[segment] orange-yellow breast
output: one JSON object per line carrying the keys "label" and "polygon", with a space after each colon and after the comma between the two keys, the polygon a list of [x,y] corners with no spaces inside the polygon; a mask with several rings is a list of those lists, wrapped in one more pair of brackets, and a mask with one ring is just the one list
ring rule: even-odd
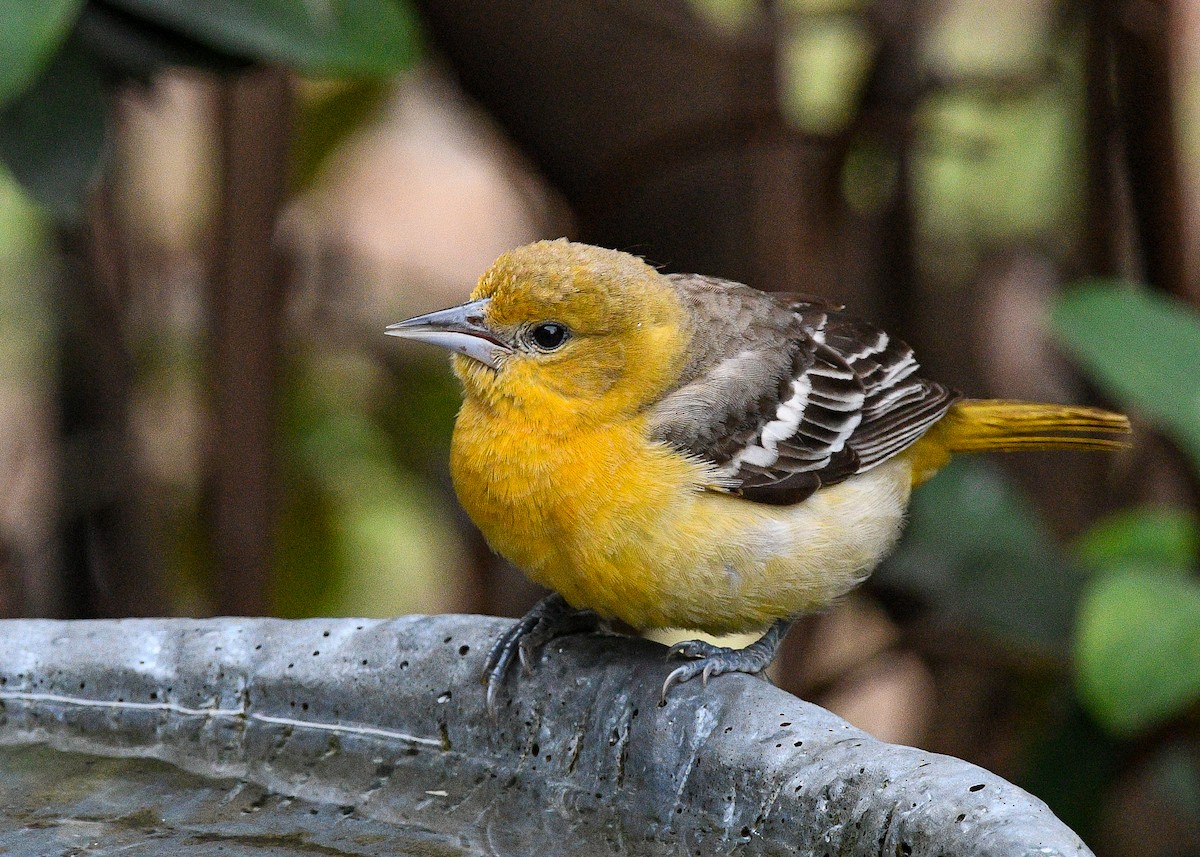
{"label": "orange-yellow breast", "polygon": [[797,506],[767,506],[704,488],[714,482],[707,467],[647,439],[644,418],[573,428],[560,436],[522,419],[504,418],[469,396],[456,423],[450,463],[460,501],[494,548],[538,582],[559,592],[574,606],[587,607],[640,628],[679,627],[722,633],[761,628],[775,619],[822,607],[862,581],[893,545],[900,531],[911,483],[911,466],[903,457],[825,489]]}

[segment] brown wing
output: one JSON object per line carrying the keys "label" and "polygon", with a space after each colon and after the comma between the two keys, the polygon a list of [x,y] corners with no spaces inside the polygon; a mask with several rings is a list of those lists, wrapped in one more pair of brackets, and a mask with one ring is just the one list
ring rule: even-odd
{"label": "brown wing", "polygon": [[873,326],[845,314],[837,306],[806,297],[776,298],[734,283],[677,275],[673,278],[705,342],[685,374],[684,383],[659,404],[652,415],[656,436],[684,451],[713,463],[730,486],[748,499],[770,504],[790,504],[802,501],[820,488],[873,468],[910,446],[943,415],[959,394],[917,375],[918,365],[910,347]]}

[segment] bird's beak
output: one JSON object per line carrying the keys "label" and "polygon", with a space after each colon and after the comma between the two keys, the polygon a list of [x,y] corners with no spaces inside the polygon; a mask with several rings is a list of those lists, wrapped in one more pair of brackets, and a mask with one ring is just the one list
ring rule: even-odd
{"label": "bird's beak", "polygon": [[491,298],[484,298],[454,307],[411,318],[385,327],[385,334],[433,344],[470,357],[494,369],[498,368],[504,355],[511,353],[512,349],[487,327],[484,321],[484,312]]}

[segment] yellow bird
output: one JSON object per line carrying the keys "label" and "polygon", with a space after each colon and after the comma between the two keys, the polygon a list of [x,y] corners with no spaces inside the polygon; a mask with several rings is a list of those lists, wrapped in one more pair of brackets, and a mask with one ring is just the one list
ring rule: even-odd
{"label": "yellow bird", "polygon": [[912,487],[931,477],[956,452],[1052,449],[1113,450],[1130,429],[1126,417],[1088,407],[970,399],[920,375],[912,350],[901,341],[817,298],[767,294],[733,282],[698,275],[664,274],[627,253],[560,240],[535,242],[505,254],[484,274],[468,303],[389,326],[386,333],[449,348],[466,396],[452,435],[451,470],[459,499],[492,547],[552,593],[496,642],[484,673],[490,707],[514,657],[528,668],[537,646],[600,619],[618,619],[638,629],[685,628],[717,634],[767,629],[760,640],[739,651],[692,640],[670,648],[669,658],[684,661],[664,681],[663,698],[675,683],[732,671],[757,672],[768,666],[794,617],[825,607],[864,581],[898,540]]}

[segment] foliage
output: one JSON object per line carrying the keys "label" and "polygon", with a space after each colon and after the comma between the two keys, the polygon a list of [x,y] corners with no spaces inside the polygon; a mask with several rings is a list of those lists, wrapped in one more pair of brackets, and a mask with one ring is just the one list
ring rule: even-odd
{"label": "foliage", "polygon": [[[882,580],[926,593],[945,616],[964,624],[979,624],[1018,645],[1064,654],[1070,642],[1080,701],[1097,721],[1119,738],[1146,731],[1183,712],[1200,700],[1200,584],[1192,574],[1200,558],[1200,525],[1189,513],[1141,508],[1103,521],[1082,537],[1071,553],[1058,545],[1025,501],[984,462],[958,462],[913,497],[911,534],[882,575]],[[1060,299],[1053,316],[1056,332],[1118,404],[1154,422],[1188,450],[1200,468],[1200,390],[1193,375],[1200,364],[1200,318],[1181,305],[1124,283],[1086,283]],[[958,593],[953,599],[937,598],[937,593]]]}
{"label": "foliage", "polygon": [[[184,63],[222,70],[249,62],[286,64],[308,75],[382,78],[408,67],[415,57],[417,42],[415,22],[407,7],[396,0],[344,0],[335,4],[302,3],[297,0],[211,0],[199,4],[169,0],[93,0],[85,5],[77,0],[31,3],[7,0],[0,8],[0,29],[5,67],[0,73],[0,158],[29,193],[61,223],[79,218],[85,194],[99,168],[105,152],[106,123],[112,87],[127,79],[145,79],[162,66]],[[315,158],[310,146],[305,167]]]}
{"label": "foliage", "polygon": [[[293,357],[284,392],[282,465],[288,490],[282,517],[272,596],[272,615],[291,617],[355,615],[384,617],[410,613],[435,613],[450,607],[435,594],[453,588],[445,585],[445,570],[462,566],[449,512],[451,498],[420,478],[421,473],[393,451],[389,421],[375,413],[374,403],[405,401],[400,391],[389,389],[388,379],[360,354],[313,351]],[[448,433],[452,409],[437,403],[458,402],[458,392],[447,383],[446,373],[417,366],[411,368],[404,393],[422,392],[434,402],[408,402],[410,415]],[[428,450],[409,432],[410,448]]]}
{"label": "foliage", "polygon": [[[878,577],[883,586],[921,594],[938,619],[982,629],[1018,652],[1071,657],[1075,699],[1062,699],[1062,688],[1051,688],[1049,705],[1063,712],[1043,723],[1041,735],[1029,748],[1026,783],[1085,835],[1094,830],[1106,790],[1128,752],[1128,743],[1182,717],[1200,703],[1200,585],[1194,573],[1200,558],[1200,523],[1192,513],[1168,508],[1135,508],[1100,521],[1071,545],[1059,544],[1017,489],[987,461],[971,460],[956,462],[913,496],[909,536]],[[1087,282],[1063,295],[1053,310],[1053,327],[1058,337],[1118,407],[1152,423],[1178,442],[1200,467],[1200,391],[1194,376],[1200,361],[1200,319],[1192,309],[1128,283]],[[1165,794],[1195,790],[1198,776],[1185,750],[1171,743],[1151,750],[1150,765]]]}
{"label": "foliage", "polygon": [[1200,586],[1189,575],[1187,568],[1140,568],[1135,566],[1111,571],[1100,576],[1089,589],[1081,605],[1076,650],[1077,681],[1083,701],[1105,726],[1120,736],[1133,734],[1179,714],[1200,698]]}
{"label": "foliage", "polygon": [[384,82],[373,80],[353,80],[313,86],[304,91],[300,100],[298,124],[289,155],[293,190],[299,193],[309,188],[325,166],[330,155],[358,129],[378,108],[388,90]]}
{"label": "foliage", "polygon": [[[0,305],[9,305],[14,319],[28,318],[24,305],[49,305],[50,275],[28,276],[20,249],[24,235],[37,233],[43,214],[55,225],[70,226],[81,220],[85,200],[111,146],[110,116],[120,87],[146,82],[166,66],[184,65],[220,73],[266,63],[285,63],[301,74],[336,78],[302,83],[297,92],[297,114],[291,154],[294,193],[307,189],[338,145],[363,124],[387,92],[386,78],[410,66],[419,48],[414,16],[402,0],[340,0],[336,3],[307,3],[302,0],[216,0],[191,4],[167,0],[99,0],[34,3],[0,0],[0,45],[7,60],[0,72],[0,190],[18,200],[9,183],[10,175],[41,210],[22,205],[12,224],[0,217],[0,272],[22,260],[22,268],[2,283]],[[275,579],[274,607],[284,613],[398,612],[439,607],[426,594],[438,589],[424,578],[453,561],[454,539],[443,522],[429,519],[438,504],[429,502],[410,472],[397,470],[382,444],[364,450],[353,427],[372,429],[372,416],[348,404],[336,419],[289,420],[283,463],[287,471]],[[155,491],[168,535],[162,541],[175,610],[207,611],[211,558],[202,534],[203,497],[199,483],[156,485]],[[136,359],[137,396],[150,395],[155,386],[189,389],[200,383],[202,364],[172,359],[176,344],[191,352],[203,346],[189,331],[175,329],[168,342],[150,332]],[[21,360],[52,367],[53,335],[46,325],[10,338],[11,368]],[[311,398],[317,389],[337,389],[347,372],[336,366],[319,378],[295,372],[284,397]],[[361,477],[354,487],[322,477],[337,466]],[[39,265],[53,271],[48,247],[39,247]],[[372,464],[377,472],[368,479],[364,466]]]}
{"label": "foliage", "polygon": [[[1199,560],[1200,527],[1192,517],[1178,512],[1148,510],[1124,515],[1097,528],[1081,542],[1080,554],[1094,572],[1081,604],[1076,635],[1076,680],[1083,700],[1097,719],[1116,734],[1127,735],[1148,729],[1180,713],[1200,700],[1200,584],[1192,574]],[[1200,391],[1194,374],[1200,363],[1200,315],[1173,301],[1120,283],[1090,282],[1062,298],[1054,314],[1054,324],[1062,339],[1109,394],[1163,430],[1191,455],[1200,470]]]}
{"label": "foliage", "polygon": [[53,360],[48,348],[51,320],[43,296],[50,272],[46,263],[47,237],[41,229],[34,208],[11,180],[0,171],[0,362],[5,382],[15,384],[23,382],[32,385],[43,383],[52,369]]}
{"label": "foliage", "polygon": [[107,130],[106,103],[108,96],[94,60],[72,40],[48,65],[30,89],[4,107],[0,115],[0,158],[32,198],[44,205],[53,218],[61,222],[76,219],[81,212],[82,200],[99,166],[104,149]]}
{"label": "foliage", "polygon": [[1195,374],[1200,364],[1200,316],[1176,301],[1118,282],[1092,281],[1083,284],[1060,302],[1052,319],[1061,340],[1109,395],[1135,410],[1173,438],[1200,468],[1200,385]]}
{"label": "foliage", "polygon": [[993,463],[977,459],[958,459],[912,496],[910,534],[878,576],[881,582],[924,594],[944,621],[965,626],[980,626],[1017,647],[1065,655],[1069,643],[1073,610],[1083,579],[1025,497],[1021,497]]}
{"label": "foliage", "polygon": [[82,6],[83,0],[41,0],[35,4],[24,0],[4,0],[0,5],[0,20],[5,24],[0,29],[0,55],[6,59],[0,66],[0,106],[30,86],[65,39]]}
{"label": "foliage", "polygon": [[200,3],[186,3],[173,0],[110,0],[113,5],[132,15],[194,39],[220,51],[262,62],[289,65],[309,75],[382,77],[407,67],[415,57],[415,24],[407,8],[394,0],[341,0],[335,3],[307,3],[294,0],[210,0]]}
{"label": "foliage", "polygon": [[1083,565],[1098,572],[1106,568],[1132,565],[1185,568],[1200,559],[1200,527],[1194,517],[1176,510],[1148,508],[1116,514],[1095,525],[1075,544],[1075,552]]}

